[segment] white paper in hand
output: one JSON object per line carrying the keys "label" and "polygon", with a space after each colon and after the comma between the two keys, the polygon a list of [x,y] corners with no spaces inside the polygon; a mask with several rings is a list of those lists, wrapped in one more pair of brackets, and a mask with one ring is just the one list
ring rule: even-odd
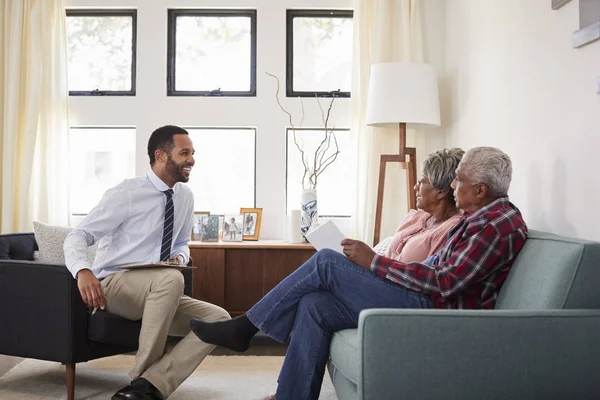
{"label": "white paper in hand", "polygon": [[318,250],[325,249],[331,249],[343,254],[341,242],[345,237],[336,225],[330,220],[305,234],[306,239]]}

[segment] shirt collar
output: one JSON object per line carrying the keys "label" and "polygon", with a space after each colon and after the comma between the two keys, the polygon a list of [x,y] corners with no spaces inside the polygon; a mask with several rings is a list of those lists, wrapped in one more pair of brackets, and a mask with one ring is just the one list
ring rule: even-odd
{"label": "shirt collar", "polygon": [[476,218],[481,215],[494,210],[509,207],[510,205],[508,197],[500,197],[491,203],[479,209],[473,213],[469,214],[465,213],[465,218],[468,219]]}
{"label": "shirt collar", "polygon": [[[169,189],[168,185],[159,178],[151,168],[146,174],[146,175],[150,181],[153,185],[158,191],[163,192]],[[178,189],[178,183],[180,182],[177,182],[172,189],[173,189],[174,193],[177,193]]]}

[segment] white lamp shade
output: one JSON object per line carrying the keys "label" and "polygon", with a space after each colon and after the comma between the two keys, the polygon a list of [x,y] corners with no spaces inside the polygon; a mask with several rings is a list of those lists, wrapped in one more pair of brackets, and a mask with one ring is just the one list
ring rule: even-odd
{"label": "white lamp shade", "polygon": [[368,125],[377,126],[396,125],[402,122],[409,124],[436,126],[440,126],[439,99],[437,73],[432,65],[422,63],[393,62],[371,65],[366,121]]}

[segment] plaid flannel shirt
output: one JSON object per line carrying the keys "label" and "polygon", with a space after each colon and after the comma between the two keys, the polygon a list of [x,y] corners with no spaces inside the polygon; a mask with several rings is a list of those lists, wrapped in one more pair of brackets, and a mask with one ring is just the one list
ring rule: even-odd
{"label": "plaid flannel shirt", "polygon": [[505,197],[497,200],[472,214],[465,214],[455,228],[451,231],[445,244],[437,254],[420,263],[414,262],[407,264],[377,255],[373,259],[371,268],[376,274],[407,288],[430,296],[436,308],[481,309],[492,309],[495,304],[500,288],[506,277],[515,258],[524,245],[527,237],[527,227],[518,209]]}

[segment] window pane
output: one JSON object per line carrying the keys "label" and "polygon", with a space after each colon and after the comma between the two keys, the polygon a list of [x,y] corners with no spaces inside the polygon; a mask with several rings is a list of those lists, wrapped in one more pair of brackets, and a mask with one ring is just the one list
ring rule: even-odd
{"label": "window pane", "polygon": [[255,129],[247,128],[187,128],[195,149],[195,164],[188,184],[193,190],[195,197],[195,211],[209,211],[213,214],[238,213],[241,207],[253,208],[255,203]]}
{"label": "window pane", "polygon": [[[322,174],[318,176],[317,189],[318,212],[320,216],[350,216],[354,214],[355,160],[352,153],[351,131],[347,130],[334,130],[340,152],[334,162],[324,169]],[[304,170],[300,153],[294,142],[293,130],[288,128],[287,147],[287,211],[300,208],[302,181]],[[325,130],[296,130],[297,140],[304,150],[310,166],[312,167],[316,150],[324,139]],[[334,143],[332,139],[329,149],[324,155],[323,160],[327,159],[329,155],[334,154]]]}
{"label": "window pane", "polygon": [[351,88],[352,51],[353,37],[353,18],[311,17],[294,17],[293,22],[293,91],[320,91],[327,92],[339,89],[343,92],[350,92]]}
{"label": "window pane", "polygon": [[68,70],[68,86],[70,91],[85,91],[89,92],[97,89],[101,91],[133,91],[132,84],[133,34],[133,16],[67,16]]}
{"label": "window pane", "polygon": [[223,91],[251,91],[251,57],[252,47],[251,18],[242,16],[219,17],[213,16],[177,16],[176,21],[176,63],[175,90],[186,91],[209,91],[219,89]]}
{"label": "window pane", "polygon": [[72,214],[87,214],[100,200],[105,191],[126,179],[135,177],[135,140],[136,132],[135,128],[80,128],[70,128],[70,197]]}

